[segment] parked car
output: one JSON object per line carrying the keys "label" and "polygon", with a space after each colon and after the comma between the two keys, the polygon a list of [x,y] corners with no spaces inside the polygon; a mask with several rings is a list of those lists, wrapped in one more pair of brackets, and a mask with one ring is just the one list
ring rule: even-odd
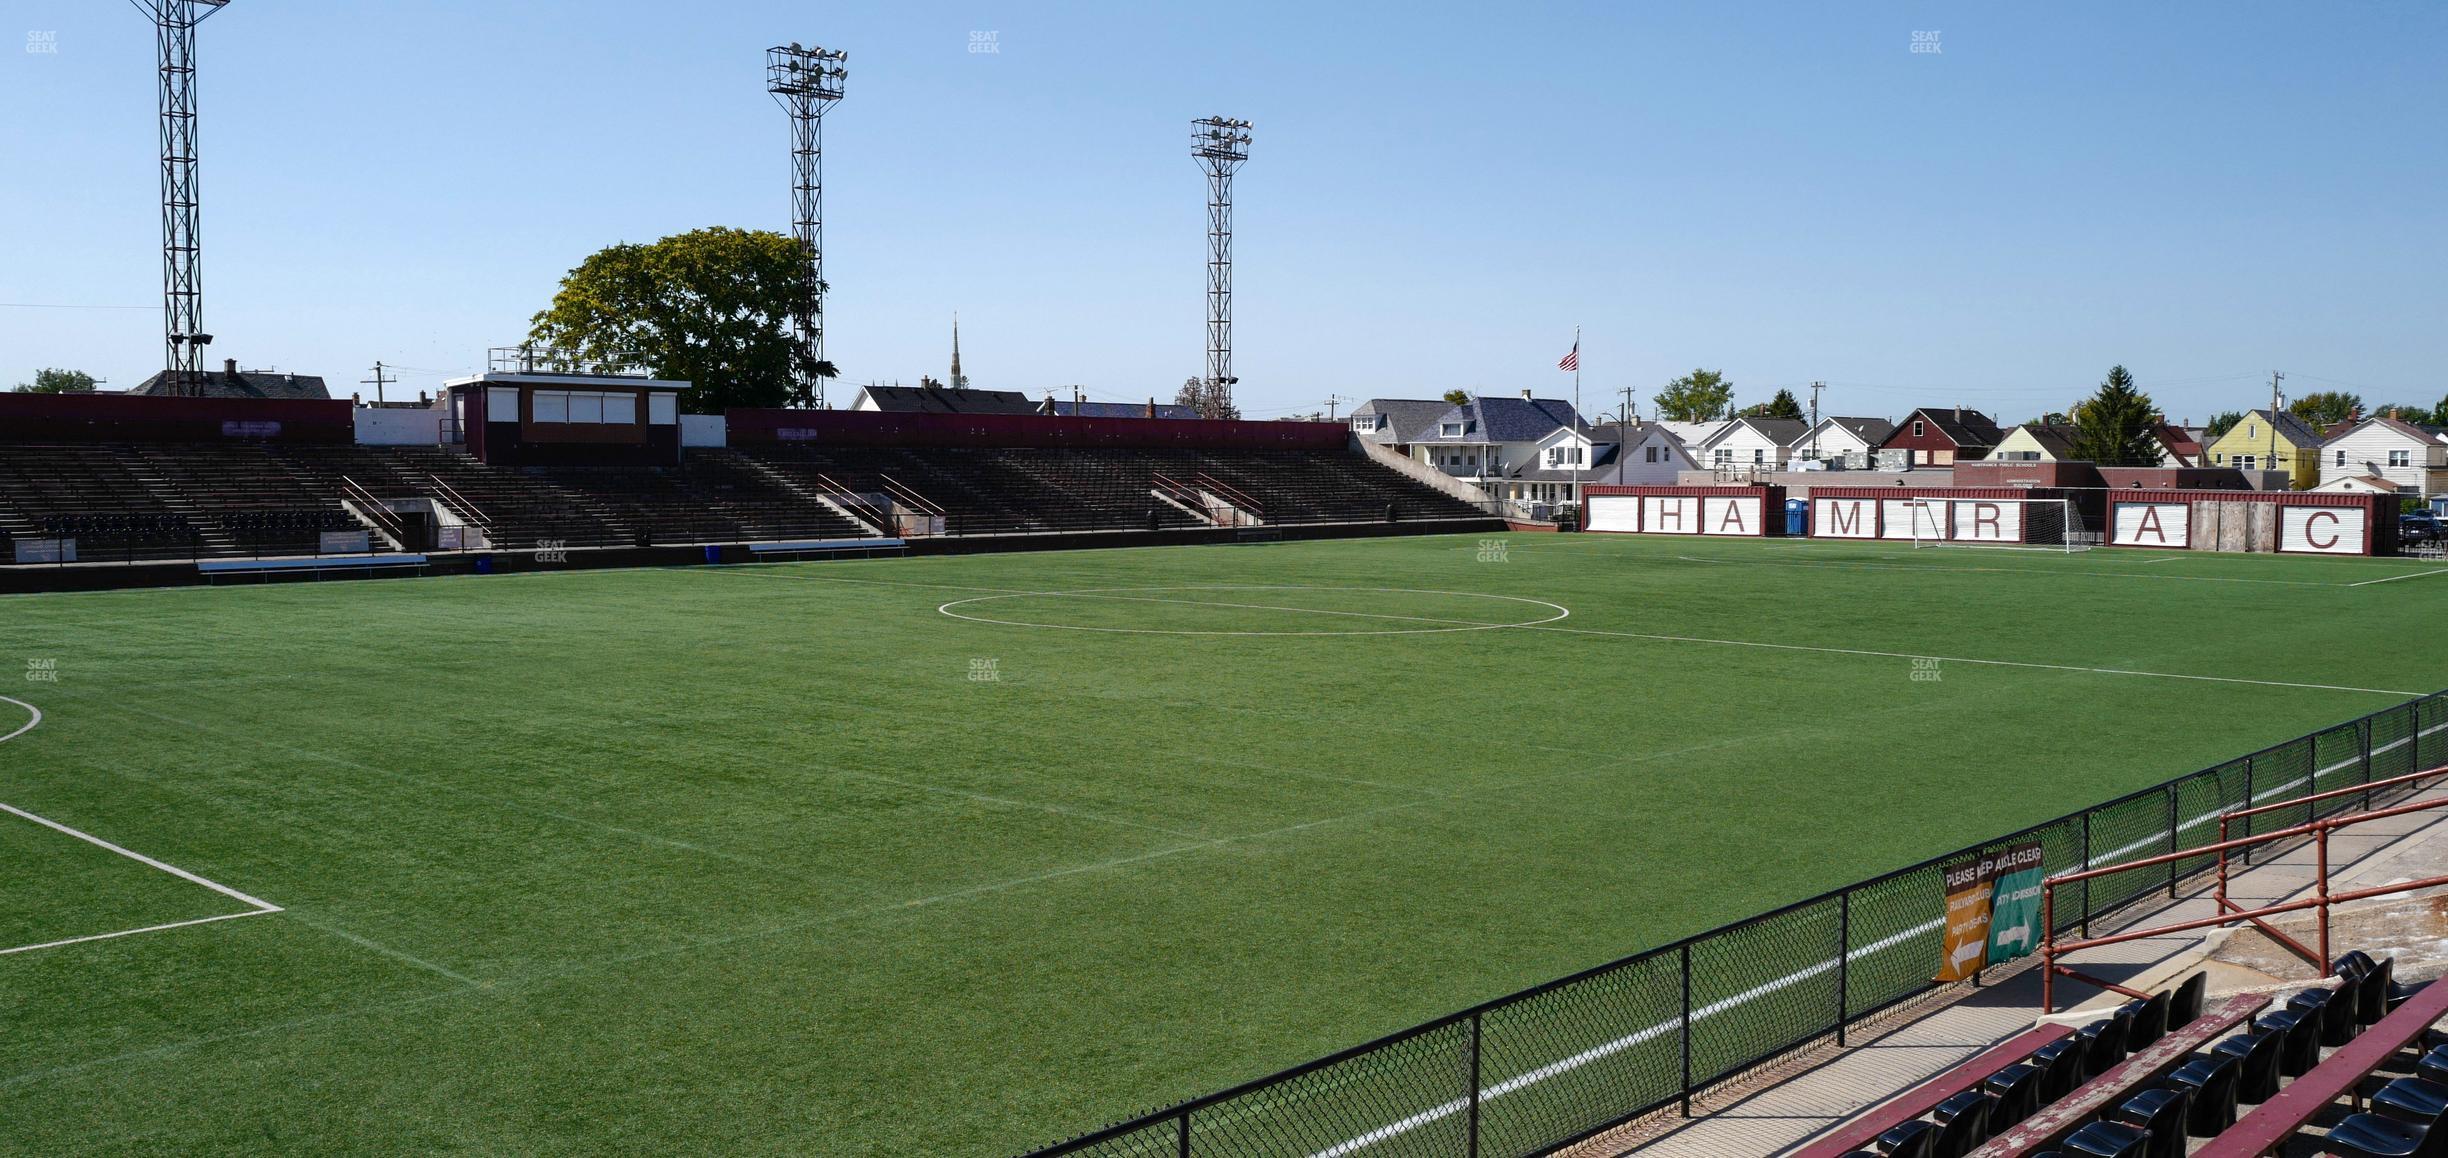
{"label": "parked car", "polygon": [[2407,544],[2432,543],[2440,542],[2448,533],[2437,515],[2426,511],[2401,514],[2398,521],[2400,541]]}

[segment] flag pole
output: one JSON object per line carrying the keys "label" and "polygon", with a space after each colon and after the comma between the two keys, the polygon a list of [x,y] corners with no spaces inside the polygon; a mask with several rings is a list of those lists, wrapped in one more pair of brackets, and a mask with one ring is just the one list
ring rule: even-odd
{"label": "flag pole", "polygon": [[[1591,447],[1586,445],[1576,457],[1572,491],[1575,508],[1576,521],[1580,521],[1584,498],[1582,491],[1582,460],[1588,456]],[[1578,348],[1581,337],[1581,329],[1577,324],[1573,346],[1574,356],[1575,389],[1573,416],[1577,425],[1581,420],[1581,373]],[[1578,436],[1582,433],[1576,429],[1574,433]]]}

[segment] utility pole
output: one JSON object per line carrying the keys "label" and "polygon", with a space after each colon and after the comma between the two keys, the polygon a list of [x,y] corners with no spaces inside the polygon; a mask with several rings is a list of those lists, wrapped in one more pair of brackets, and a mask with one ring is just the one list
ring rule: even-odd
{"label": "utility pole", "polygon": [[[2273,370],[2271,376],[2271,386],[2272,392],[2269,413],[2269,431],[2270,453],[2265,465],[2272,470],[2277,467],[2277,451],[2278,437],[2277,428],[2278,416],[2282,402],[2281,383],[2284,376],[2281,372]],[[2287,489],[2292,489],[2291,471]]]}
{"label": "utility pole", "polygon": [[378,360],[373,367],[373,378],[366,380],[361,380],[361,385],[371,384],[376,387],[378,405],[386,401],[384,389],[390,381],[396,381],[396,377],[386,377],[386,369],[384,363]]}
{"label": "utility pole", "polygon": [[1819,439],[1818,435],[1819,419],[1819,407],[1820,395],[1826,385],[1823,381],[1814,380],[1811,384],[1812,397],[1810,414],[1812,439],[1809,456],[1816,461],[1819,457]]}
{"label": "utility pole", "polygon": [[1635,404],[1633,400],[1634,388],[1627,385],[1619,390],[1624,400],[1619,416],[1619,424],[1628,424],[1632,422],[1634,417]]}
{"label": "utility pole", "polygon": [[1336,420],[1336,411],[1340,404],[1352,400],[1337,394],[1331,394],[1325,403],[1328,407],[1327,416],[1328,421]]}

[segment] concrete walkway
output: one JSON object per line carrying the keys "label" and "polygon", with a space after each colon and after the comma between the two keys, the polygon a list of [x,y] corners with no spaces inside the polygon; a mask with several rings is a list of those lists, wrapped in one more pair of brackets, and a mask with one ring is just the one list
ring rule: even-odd
{"label": "concrete walkway", "polygon": [[[2041,978],[2036,955],[1978,988],[1956,986],[1879,1025],[1855,1027],[1846,1049],[1818,1045],[1699,1099],[1689,1120],[1669,1110],[1562,1152],[1572,1158],[1735,1158],[1779,1154],[2029,1028],[2041,1017]],[[2209,963],[2211,994],[2314,977],[2318,972],[2248,928],[2200,930],[2084,951],[2065,963],[2104,979],[2147,989]],[[2343,890],[2448,875],[2448,809],[2381,819],[2332,834],[2329,855],[2333,890]],[[2424,981],[2448,971],[2448,903],[2409,904],[2403,896],[2377,898],[2353,920],[2335,909],[2333,955],[2360,947],[2379,955],[2395,951],[2399,980]],[[2231,867],[2230,898],[2248,907],[2310,896],[2316,876],[2314,848],[2307,842],[2248,870]],[[2209,874],[2187,881],[2177,900],[2149,901],[2092,926],[2094,935],[2214,915]],[[2126,998],[2059,978],[2060,1019],[2083,1023]],[[2311,945],[2314,914],[2306,911],[2275,922]],[[2448,800],[2448,785],[2418,794],[2416,800]]]}

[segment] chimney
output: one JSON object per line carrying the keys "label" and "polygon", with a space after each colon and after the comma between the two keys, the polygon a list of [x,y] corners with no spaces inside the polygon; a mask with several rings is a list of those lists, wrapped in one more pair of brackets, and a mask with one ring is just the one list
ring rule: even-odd
{"label": "chimney", "polygon": [[225,375],[234,380],[238,377],[238,366],[234,358],[226,358],[224,364]]}
{"label": "chimney", "polygon": [[1154,397],[1150,396],[1147,404],[1146,417],[1151,418],[1157,417],[1157,405]]}
{"label": "chimney", "polygon": [[1533,400],[1533,390],[1525,387],[1521,392],[1523,400]]}

